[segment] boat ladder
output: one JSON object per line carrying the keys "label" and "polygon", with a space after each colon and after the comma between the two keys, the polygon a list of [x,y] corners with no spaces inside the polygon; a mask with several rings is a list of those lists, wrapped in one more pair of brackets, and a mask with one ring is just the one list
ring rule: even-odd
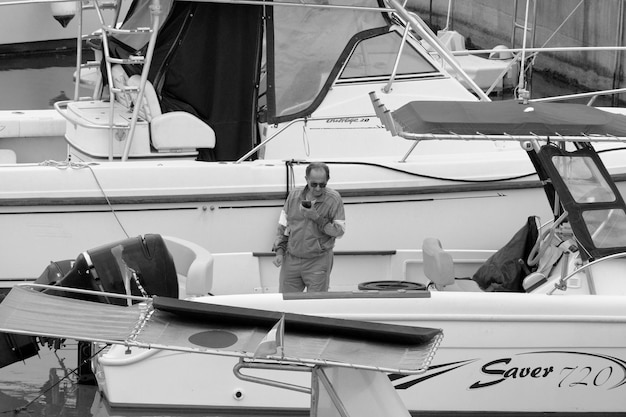
{"label": "boat ladder", "polygon": [[[76,74],[74,100],[56,103],[55,108],[72,124],[83,128],[104,130],[108,131],[108,145],[105,145],[107,158],[112,161],[116,153],[123,161],[128,159],[138,124],[148,125],[140,113],[143,108],[144,94],[162,12],[159,0],[150,0],[151,25],[149,27],[121,28],[117,25],[121,6],[121,0],[92,0],[92,3],[81,4],[78,25]],[[150,36],[146,47],[125,58],[118,58],[112,55],[110,40],[114,36]],[[141,65],[140,82],[131,85],[117,81],[114,76],[114,66],[122,70],[121,65]],[[100,27],[99,32],[83,35],[82,30],[83,11],[96,11]],[[82,77],[92,69],[95,75],[93,96],[89,98],[81,98],[79,92]],[[93,44],[99,40],[100,44],[94,47],[95,60],[83,63],[82,52],[83,42],[89,42]],[[103,65],[106,69],[108,100],[102,100],[104,83],[99,72]],[[104,11],[108,9],[113,9],[113,16],[108,23]],[[114,144],[123,140],[123,149],[115,149]],[[73,143],[67,135],[69,144],[80,150],[81,146]],[[70,102],[76,103],[78,107],[67,107]],[[87,100],[93,100],[87,104],[78,104]],[[141,153],[146,154],[145,150]]]}
{"label": "boat ladder", "polygon": [[[151,60],[156,42],[156,38],[161,16],[161,6],[159,0],[152,0],[150,8],[152,17],[152,27],[139,27],[132,29],[120,29],[115,26],[116,20],[111,24],[105,23],[102,11],[96,0],[94,4],[101,24],[102,50],[106,69],[108,85],[110,110],[109,115],[109,133],[110,137],[109,146],[109,159],[113,158],[113,148],[115,117],[114,107],[119,95],[127,96],[131,94],[137,98],[131,106],[133,110],[131,119],[127,126],[128,130],[127,137],[122,157],[122,161],[128,159],[133,138],[141,108]],[[123,34],[132,36],[150,34],[150,38],[145,56],[138,52],[126,58],[118,58],[112,57],[110,51],[109,36],[113,34]],[[142,65],[140,86],[120,85],[114,84],[112,68],[113,64],[128,65]]]}

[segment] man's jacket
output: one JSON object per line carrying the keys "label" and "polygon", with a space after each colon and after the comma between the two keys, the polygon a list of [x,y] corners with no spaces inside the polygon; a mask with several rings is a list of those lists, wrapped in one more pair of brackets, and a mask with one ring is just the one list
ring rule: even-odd
{"label": "man's jacket", "polygon": [[338,192],[330,188],[326,187],[323,194],[315,200],[313,206],[319,215],[318,220],[312,220],[304,217],[301,207],[301,203],[308,191],[307,186],[294,189],[289,195],[285,203],[279,219],[277,235],[273,248],[275,252],[289,253],[294,256],[302,258],[314,258],[333,249],[336,238],[340,238],[345,233],[345,214],[342,199]]}

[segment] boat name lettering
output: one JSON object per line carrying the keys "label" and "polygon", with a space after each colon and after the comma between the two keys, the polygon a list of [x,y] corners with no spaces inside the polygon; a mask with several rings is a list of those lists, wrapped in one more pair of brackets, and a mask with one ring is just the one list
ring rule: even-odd
{"label": "boat name lettering", "polygon": [[355,123],[366,123],[370,121],[370,118],[364,117],[342,117],[340,118],[331,118],[327,119],[327,123],[346,123],[350,124]]}
{"label": "boat name lettering", "polygon": [[482,372],[487,375],[496,375],[500,377],[490,381],[477,381],[470,386],[470,389],[482,388],[500,383],[509,379],[524,378],[528,377],[533,378],[544,378],[551,374],[554,370],[553,366],[545,367],[521,367],[523,368],[514,367],[506,368],[499,365],[507,365],[511,362],[512,358],[504,358],[495,360],[484,365],[481,369]]}
{"label": "boat name lettering", "polygon": [[608,382],[613,373],[613,366],[608,366],[598,371],[594,371],[592,367],[588,366],[580,367],[576,366],[574,367],[564,367],[561,372],[562,378],[557,386],[561,387],[592,386],[601,386]]}

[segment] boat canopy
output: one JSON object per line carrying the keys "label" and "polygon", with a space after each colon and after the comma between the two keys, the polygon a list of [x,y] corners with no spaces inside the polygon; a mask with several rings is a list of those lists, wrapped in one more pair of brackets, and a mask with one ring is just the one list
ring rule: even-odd
{"label": "boat canopy", "polygon": [[[385,61],[385,76],[391,73],[393,62],[389,54],[398,54],[401,36],[364,45],[361,41],[390,33],[392,21],[378,0],[282,0],[278,2],[255,2],[232,4],[221,2],[194,2],[162,0],[163,16],[148,77],[159,95],[163,111],[185,110],[201,118],[213,128],[218,139],[213,156],[200,159],[233,160],[244,154],[257,142],[256,121],[279,123],[310,115],[321,102],[340,72],[345,68],[350,77],[376,76],[376,63],[346,64],[350,55],[370,54],[373,48]],[[148,33],[144,36],[117,35],[112,41],[111,55],[124,58],[138,51],[144,52],[149,38]],[[123,28],[147,27],[150,23],[150,0],[134,0],[124,21]],[[411,47],[403,54],[413,58],[404,60],[398,73],[437,72],[430,63]],[[125,65],[128,75],[140,72],[139,65]]]}
{"label": "boat canopy", "polygon": [[485,102],[416,101],[407,104],[393,112],[393,118],[398,127],[404,132],[419,134],[494,135],[527,136],[569,136],[602,135],[626,137],[626,116],[609,113],[586,105],[562,103],[522,103],[518,101],[511,101]]}

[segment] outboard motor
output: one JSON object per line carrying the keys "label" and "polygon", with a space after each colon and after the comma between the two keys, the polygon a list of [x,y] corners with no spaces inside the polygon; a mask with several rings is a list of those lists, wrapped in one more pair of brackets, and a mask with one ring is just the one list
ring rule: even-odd
{"label": "outboard motor", "polygon": [[[178,298],[178,280],[174,263],[162,237],[156,233],[134,237],[112,243],[83,252],[72,262],[64,261],[52,263],[40,277],[36,283],[137,296],[160,296]],[[127,306],[127,301],[120,298],[47,290],[45,291],[60,296]],[[62,278],[56,279],[64,272]],[[62,270],[72,267],[66,272]]]}

